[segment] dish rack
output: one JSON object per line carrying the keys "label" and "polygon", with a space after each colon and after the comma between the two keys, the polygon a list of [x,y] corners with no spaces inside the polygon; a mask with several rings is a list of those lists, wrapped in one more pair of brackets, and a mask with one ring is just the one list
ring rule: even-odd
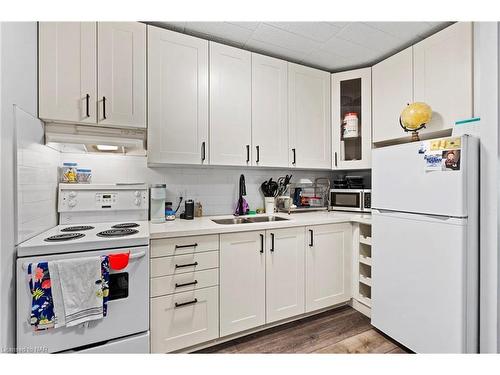
{"label": "dish rack", "polygon": [[327,178],[317,178],[314,182],[298,183],[293,183],[289,185],[287,192],[295,207],[278,207],[278,211],[283,212],[300,212],[324,210],[329,210],[329,202],[330,180]]}

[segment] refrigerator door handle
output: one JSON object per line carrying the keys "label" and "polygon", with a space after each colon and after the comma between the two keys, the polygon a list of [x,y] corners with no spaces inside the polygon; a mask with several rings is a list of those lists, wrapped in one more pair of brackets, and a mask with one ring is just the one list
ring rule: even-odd
{"label": "refrigerator door handle", "polygon": [[410,212],[398,211],[383,209],[372,208],[371,213],[374,214],[389,214],[395,216],[401,216],[408,217],[408,215],[412,216],[425,217],[436,220],[445,221],[455,219],[465,219],[468,217],[457,217],[431,214],[421,213]]}

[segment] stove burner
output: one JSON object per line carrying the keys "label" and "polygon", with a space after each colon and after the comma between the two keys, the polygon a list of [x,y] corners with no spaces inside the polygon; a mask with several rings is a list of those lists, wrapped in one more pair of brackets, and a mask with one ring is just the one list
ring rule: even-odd
{"label": "stove burner", "polygon": [[120,223],[122,224],[117,224],[112,226],[112,228],[116,228],[120,229],[127,228],[134,228],[139,226],[139,224],[135,223]]}
{"label": "stove burner", "polygon": [[85,236],[85,234],[81,233],[66,233],[64,234],[54,235],[44,239],[44,241],[49,242],[53,242],[66,241],[75,239],[80,238]]}
{"label": "stove burner", "polygon": [[94,229],[94,226],[82,225],[80,226],[74,226],[68,227],[61,229],[61,232],[71,232],[84,231]]}
{"label": "stove burner", "polygon": [[134,229],[122,228],[124,229],[121,228],[117,229],[113,229],[107,230],[97,233],[97,236],[102,237],[119,237],[131,235],[138,233],[139,231]]}

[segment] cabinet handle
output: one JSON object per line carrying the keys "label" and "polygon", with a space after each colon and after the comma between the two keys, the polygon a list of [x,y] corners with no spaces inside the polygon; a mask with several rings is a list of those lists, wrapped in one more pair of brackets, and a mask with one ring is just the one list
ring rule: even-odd
{"label": "cabinet handle", "polygon": [[106,119],[106,98],[104,95],[102,100],[103,104],[103,119]]}
{"label": "cabinet handle", "polygon": [[260,159],[260,146],[257,145],[256,148],[257,155],[256,162],[257,163],[259,163]]}
{"label": "cabinet handle", "polygon": [[314,246],[314,235],[313,230],[309,230],[310,234],[310,241],[309,246],[312,247]]}
{"label": "cabinet handle", "polygon": [[196,267],[198,264],[198,262],[193,262],[195,263],[185,264],[180,265],[176,264],[175,266],[176,270],[178,268],[193,267],[192,266]]}
{"label": "cabinet handle", "polygon": [[176,308],[188,305],[194,304],[198,302],[197,298],[194,299],[194,300],[182,303],[177,303],[176,301],[175,306]]}
{"label": "cabinet handle", "polygon": [[193,285],[195,285],[199,282],[196,280],[192,281],[194,282],[183,283],[181,284],[175,283],[175,288],[183,287]]}
{"label": "cabinet handle", "polygon": [[250,145],[246,145],[247,157],[246,163],[247,161],[247,163],[250,162]]}
{"label": "cabinet handle", "polygon": [[292,148],[293,158],[292,165],[296,165],[296,149],[294,148]]}
{"label": "cabinet handle", "polygon": [[184,245],[175,245],[175,249],[186,248],[192,247],[196,247],[199,245],[196,243],[192,244]]}
{"label": "cabinet handle", "polygon": [[89,118],[90,116],[89,109],[89,105],[90,95],[88,94],[86,94],[86,117]]}
{"label": "cabinet handle", "polygon": [[263,253],[264,251],[264,235],[262,234],[260,234],[261,242],[261,248],[260,253]]}
{"label": "cabinet handle", "polygon": [[337,152],[335,152],[334,155],[335,166],[337,167]]}
{"label": "cabinet handle", "polygon": [[271,246],[270,251],[273,252],[274,252],[275,248],[274,250],[275,241],[275,237],[274,233],[271,233]]}
{"label": "cabinet handle", "polygon": [[204,140],[202,143],[202,156],[201,160],[204,161],[205,161],[206,157],[206,143]]}

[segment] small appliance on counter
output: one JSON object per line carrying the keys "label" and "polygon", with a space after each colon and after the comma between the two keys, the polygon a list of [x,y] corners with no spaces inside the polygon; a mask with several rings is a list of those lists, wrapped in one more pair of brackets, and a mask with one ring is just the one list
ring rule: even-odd
{"label": "small appliance on counter", "polygon": [[181,219],[189,220],[193,220],[194,218],[194,201],[191,199],[185,201],[185,211],[180,215]]}
{"label": "small appliance on counter", "polygon": [[165,222],[165,210],[166,188],[166,184],[156,184],[151,186],[150,191],[150,219],[152,223],[160,223]]}
{"label": "small appliance on counter", "polygon": [[336,211],[346,211],[367,212],[371,211],[371,189],[339,189],[335,188],[330,190],[330,209]]}

